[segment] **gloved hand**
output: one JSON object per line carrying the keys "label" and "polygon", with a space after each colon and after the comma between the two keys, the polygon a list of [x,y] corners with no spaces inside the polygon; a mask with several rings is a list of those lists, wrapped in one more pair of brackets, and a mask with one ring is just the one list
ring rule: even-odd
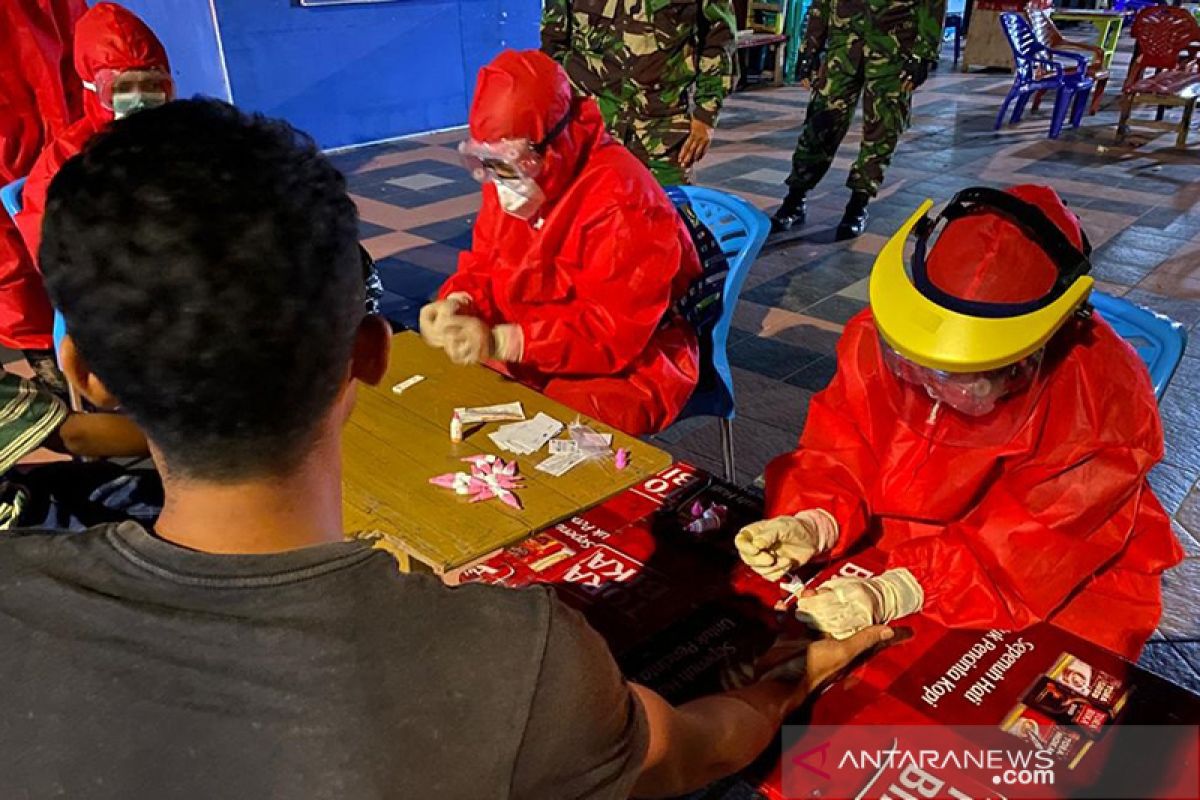
{"label": "gloved hand", "polygon": [[910,60],[903,67],[901,73],[901,82],[903,86],[907,87],[907,91],[914,91],[922,85],[928,78],[931,66],[930,62],[921,60]]}
{"label": "gloved hand", "polygon": [[446,323],[444,349],[453,363],[463,365],[479,363],[493,358],[507,363],[518,362],[523,354],[523,333],[519,326],[508,324],[492,327],[477,318],[456,316]]}
{"label": "gloved hand", "polygon": [[788,572],[806,563],[814,557],[831,549],[838,539],[838,524],[831,514],[821,509],[810,509],[791,516],[784,516],[751,524],[743,528],[735,537],[735,545],[743,561],[767,580],[778,581]]}
{"label": "gloved hand", "polygon": [[424,305],[419,314],[419,324],[420,332],[425,342],[433,347],[443,347],[445,340],[446,326],[453,320],[458,318],[458,312],[470,304],[469,296],[464,293],[454,293],[441,300]]}
{"label": "gloved hand", "polygon": [[896,568],[872,578],[834,578],[821,585],[815,595],[799,598],[796,608],[797,618],[837,639],[845,639],[874,624],[882,624],[921,610],[924,602],[924,591],[908,569]]}

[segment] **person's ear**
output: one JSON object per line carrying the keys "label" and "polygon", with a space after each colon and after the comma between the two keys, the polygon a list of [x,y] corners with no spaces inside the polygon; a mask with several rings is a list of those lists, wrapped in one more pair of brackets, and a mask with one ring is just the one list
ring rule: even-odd
{"label": "person's ear", "polygon": [[121,406],[118,398],[112,394],[96,374],[92,372],[82,355],[77,349],[71,337],[67,334],[62,341],[59,350],[60,368],[70,383],[85,398],[97,408],[103,410],[112,410]]}
{"label": "person's ear", "polygon": [[389,361],[392,332],[389,324],[383,316],[373,314],[365,316],[357,331],[351,361],[351,378],[373,386],[379,384],[383,379],[387,371]]}

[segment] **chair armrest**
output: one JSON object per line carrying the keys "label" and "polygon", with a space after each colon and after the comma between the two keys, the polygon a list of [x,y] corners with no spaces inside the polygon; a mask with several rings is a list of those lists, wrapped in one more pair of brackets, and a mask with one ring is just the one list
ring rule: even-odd
{"label": "chair armrest", "polygon": [[1091,65],[1098,67],[1102,65],[1105,57],[1105,51],[1101,48],[1093,44],[1068,40],[1063,40],[1056,47],[1061,48],[1081,50],[1092,55]]}
{"label": "chair armrest", "polygon": [[1035,42],[1030,48],[1028,55],[1031,66],[1036,70],[1040,70],[1053,71],[1057,77],[1061,78],[1063,74],[1063,65],[1053,58],[1053,50],[1046,46]]}
{"label": "chair armrest", "polygon": [[1053,57],[1067,59],[1074,62],[1077,70],[1081,73],[1085,73],[1088,65],[1088,59],[1076,53],[1072,53],[1067,51],[1053,49],[1048,51]]}

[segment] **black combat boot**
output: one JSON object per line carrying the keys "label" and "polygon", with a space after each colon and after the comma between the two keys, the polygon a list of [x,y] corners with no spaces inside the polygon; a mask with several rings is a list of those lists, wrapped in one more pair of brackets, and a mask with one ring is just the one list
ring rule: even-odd
{"label": "black combat boot", "polygon": [[789,191],[782,203],[773,216],[771,222],[771,234],[789,231],[803,224],[806,219],[806,192]]}
{"label": "black combat boot", "polygon": [[867,209],[871,196],[864,192],[854,191],[845,209],[843,217],[837,228],[837,239],[842,240],[856,238],[864,232],[869,215]]}

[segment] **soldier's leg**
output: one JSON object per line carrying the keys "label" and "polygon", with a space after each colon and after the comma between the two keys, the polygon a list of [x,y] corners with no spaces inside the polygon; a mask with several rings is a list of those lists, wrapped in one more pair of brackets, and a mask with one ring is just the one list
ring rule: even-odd
{"label": "soldier's leg", "polygon": [[685,113],[667,117],[643,117],[634,121],[627,145],[628,149],[646,165],[660,184],[666,186],[691,183],[691,170],[680,165],[679,156],[691,130],[691,118]]}
{"label": "soldier's leg", "polygon": [[792,170],[787,182],[790,193],[806,193],[818,184],[829,169],[838,149],[850,126],[863,84],[863,42],[857,38],[846,41],[840,38],[831,42],[826,61],[815,80],[803,127],[792,160]]}
{"label": "soldier's leg", "polygon": [[863,104],[863,140],[858,157],[850,172],[847,185],[851,190],[873,197],[877,194],[900,138],[910,123],[912,93],[902,86],[901,67],[897,60],[880,55],[868,54],[865,65],[866,77]]}

